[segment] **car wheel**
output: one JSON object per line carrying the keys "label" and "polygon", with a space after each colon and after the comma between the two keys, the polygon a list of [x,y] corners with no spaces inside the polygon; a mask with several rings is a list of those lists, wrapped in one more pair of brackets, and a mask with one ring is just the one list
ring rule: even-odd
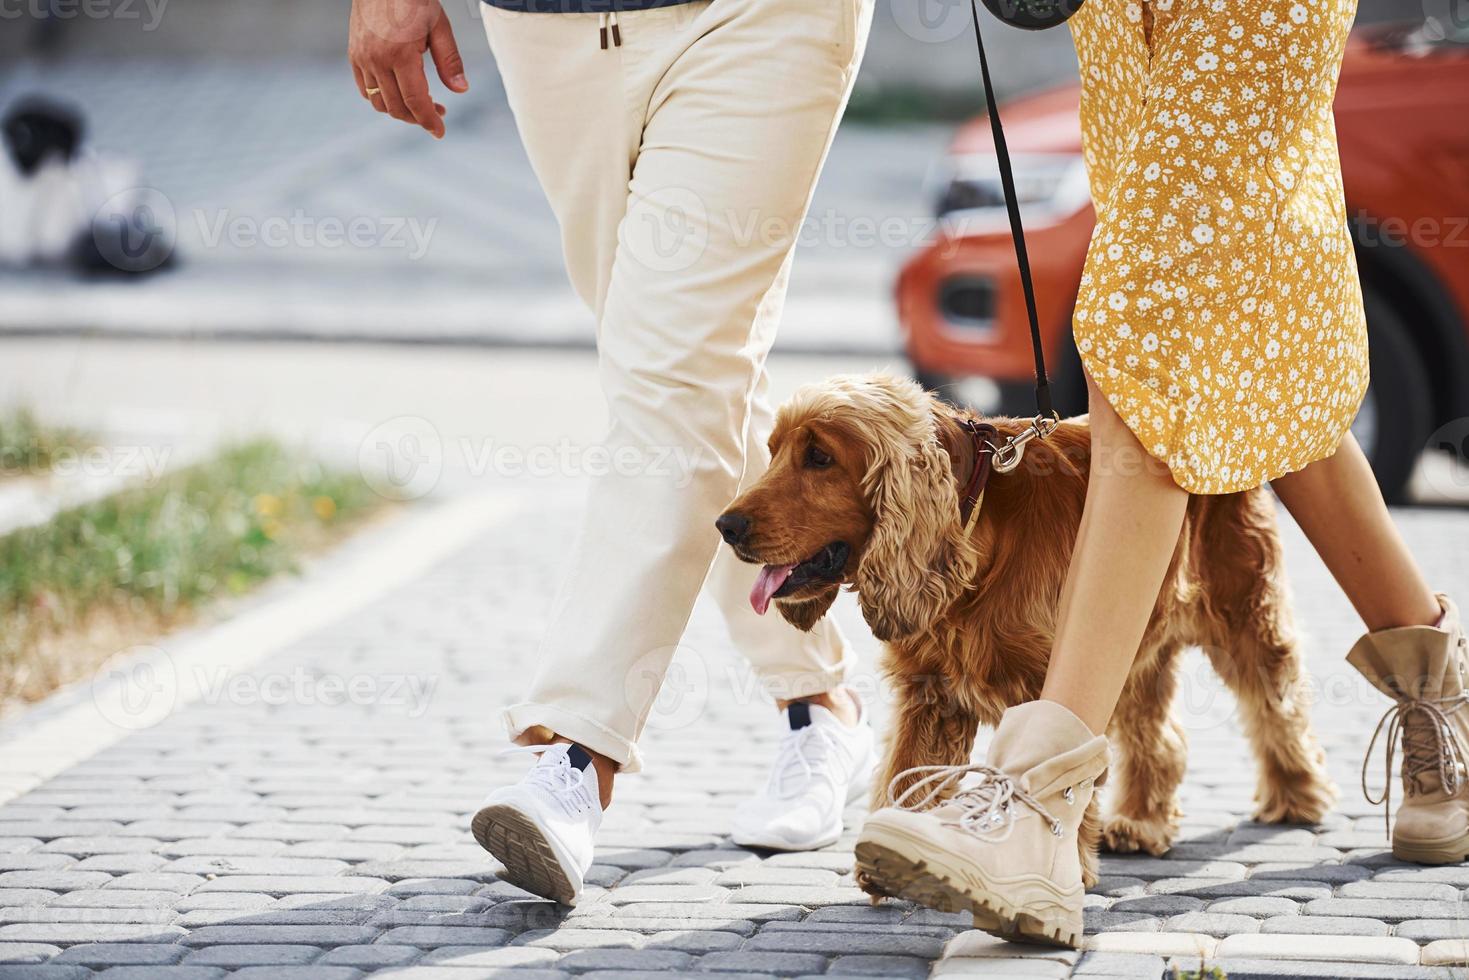
{"label": "car wheel", "polygon": [[1364,302],[1368,324],[1371,382],[1351,429],[1371,463],[1383,495],[1389,503],[1403,503],[1414,468],[1431,429],[1432,410],[1430,382],[1417,351],[1399,315],[1381,295],[1370,289],[1364,289]]}

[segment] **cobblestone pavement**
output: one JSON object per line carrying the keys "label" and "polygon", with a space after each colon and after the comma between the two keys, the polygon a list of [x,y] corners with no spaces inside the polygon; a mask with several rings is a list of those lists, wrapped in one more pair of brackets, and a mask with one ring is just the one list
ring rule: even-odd
{"label": "cobblestone pavement", "polygon": [[[1266,827],[1248,821],[1253,775],[1230,700],[1195,657],[1188,661],[1178,709],[1192,736],[1184,835],[1168,857],[1104,857],[1104,879],[1088,900],[1088,951],[1078,954],[998,944],[966,929],[964,918],[894,902],[875,909],[852,883],[852,835],[820,853],[764,855],[735,848],[724,833],[732,805],[761,778],[777,729],[709,609],[700,608],[648,736],[649,773],[620,780],[583,903],[571,911],[535,900],[496,880],[496,864],[469,839],[465,820],[486,788],[514,777],[525,760],[496,757],[503,744],[496,710],[522,690],[575,510],[574,493],[516,493],[510,516],[425,575],[347,618],[286,646],[239,676],[206,678],[204,698],[0,805],[0,978],[155,980],[396,977],[435,980],[729,976],[1157,977],[1217,964],[1234,980],[1255,977],[1446,977],[1463,974],[1469,934],[1463,898],[1469,867],[1417,868],[1394,862],[1385,850],[1382,819],[1356,789],[1362,749],[1384,705],[1340,661],[1356,630],[1351,614],[1292,528],[1286,532],[1303,633],[1315,677],[1315,718],[1343,792],[1341,806],[1317,827]],[[1447,511],[1402,511],[1403,527],[1438,581],[1464,592],[1462,557],[1469,542],[1469,514]],[[871,683],[875,647],[846,601],[838,608],[862,647],[862,683]],[[345,704],[320,704],[331,682],[352,695]],[[24,767],[0,738],[0,770]]]}

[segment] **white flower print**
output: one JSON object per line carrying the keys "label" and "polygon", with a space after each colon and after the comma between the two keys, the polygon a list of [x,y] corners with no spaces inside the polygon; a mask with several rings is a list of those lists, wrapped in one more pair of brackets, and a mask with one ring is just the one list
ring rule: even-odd
{"label": "white flower print", "polygon": [[[1141,0],[1088,0],[1071,22],[1084,87],[1081,113],[1084,153],[1099,218],[1076,304],[1075,335],[1087,369],[1119,414],[1187,490],[1218,494],[1252,487],[1333,452],[1360,402],[1367,378],[1365,326],[1346,223],[1331,109],[1332,86],[1354,13],[1353,0],[1296,0],[1254,5],[1232,0],[1153,0],[1151,32],[1143,37]],[[1292,195],[1284,212],[1280,195]]]}

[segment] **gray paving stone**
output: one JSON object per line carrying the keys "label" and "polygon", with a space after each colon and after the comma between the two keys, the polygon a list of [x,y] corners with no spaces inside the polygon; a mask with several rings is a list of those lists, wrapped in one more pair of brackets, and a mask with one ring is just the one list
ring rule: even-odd
{"label": "gray paving stone", "polygon": [[1206,910],[1210,913],[1239,914],[1263,918],[1296,914],[1300,908],[1299,903],[1283,897],[1237,897],[1210,902]]}
{"label": "gray paving stone", "polygon": [[1141,954],[1115,953],[1089,951],[1082,954],[1074,969],[1074,974],[1078,976],[1106,976],[1142,978],[1161,978],[1165,965],[1164,957]]}
{"label": "gray paving stone", "polygon": [[248,924],[208,926],[195,929],[180,940],[184,945],[194,947],[233,944],[266,945],[301,945],[325,947],[371,943],[381,930],[363,926],[323,925],[274,925]]}
{"label": "gray paving stone", "polygon": [[94,975],[99,980],[219,980],[227,975],[224,969],[218,967],[200,966],[183,966],[126,966],[110,968]]}
{"label": "gray paving stone", "polygon": [[489,927],[420,925],[391,928],[379,935],[378,941],[391,944],[414,946],[425,949],[440,946],[496,946],[505,944],[513,936],[507,930]]}
{"label": "gray paving stone", "polygon": [[36,870],[16,870],[0,873],[0,888],[38,889],[56,892],[65,892],[83,889],[100,888],[112,879],[112,875],[100,872],[65,871],[40,869]]}
{"label": "gray paving stone", "polygon": [[645,937],[639,933],[615,929],[585,929],[574,926],[564,928],[536,930],[524,932],[512,940],[513,944],[551,949],[566,952],[594,948],[637,948],[643,945]]}
{"label": "gray paving stone", "polygon": [[838,956],[829,966],[828,973],[832,975],[895,978],[909,978],[913,980],[922,980],[929,975],[930,961],[920,957],[913,957],[871,954]]}
{"label": "gray paving stone", "polygon": [[1204,899],[1178,894],[1153,895],[1117,900],[1108,908],[1113,914],[1132,913],[1155,916],[1168,916],[1201,909],[1206,905]]}
{"label": "gray paving stone", "polygon": [[207,875],[229,875],[236,874],[266,876],[334,876],[349,869],[347,861],[324,859],[237,856],[223,857],[190,856],[175,859],[164,866],[163,871],[197,879]]}
{"label": "gray paving stone", "polygon": [[1225,914],[1206,911],[1186,913],[1169,918],[1163,923],[1163,931],[1177,933],[1193,933],[1221,937],[1235,934],[1256,932],[1260,929],[1259,919],[1246,915]]}
{"label": "gray paving stone", "polygon": [[1393,880],[1380,878],[1346,883],[1338,889],[1337,896],[1344,898],[1357,898],[1390,900],[1411,899],[1457,902],[1461,898],[1459,889],[1452,884],[1435,882],[1421,879],[1411,880]]}
{"label": "gray paving stone", "polygon": [[679,970],[692,966],[695,958],[687,953],[671,950],[606,948],[602,949],[584,949],[566,953],[556,964],[558,968],[580,972],[595,970],[645,970],[650,971]]}
{"label": "gray paving stone", "polygon": [[477,946],[445,946],[430,950],[422,955],[421,962],[425,965],[443,965],[464,968],[519,968],[531,966],[548,966],[557,962],[561,957],[561,952],[549,948],[530,946],[481,947]]}
{"label": "gray paving stone", "polygon": [[398,966],[415,961],[423,955],[423,950],[412,946],[379,943],[367,945],[341,945],[327,951],[318,962],[327,965],[348,966],[368,970],[380,967]]}
{"label": "gray paving stone", "polygon": [[[371,975],[396,980],[565,980],[573,975],[562,971],[531,968],[516,968],[512,970],[493,968],[476,969],[457,966],[415,965],[395,967]],[[600,975],[613,977],[617,980],[630,980],[642,976],[651,976],[665,980],[669,975],[660,973],[644,974],[614,971]],[[596,979],[597,973],[583,975]]]}
{"label": "gray paving stone", "polygon": [[820,954],[805,952],[778,952],[751,950],[709,953],[698,960],[698,969],[708,971],[746,973],[782,976],[791,976],[803,973],[824,972],[827,965],[827,959]]}
{"label": "gray paving stone", "polygon": [[1085,931],[1090,934],[1104,932],[1124,931],[1129,932],[1158,932],[1162,923],[1157,916],[1140,912],[1113,912],[1109,910],[1088,911],[1084,915]]}
{"label": "gray paving stone", "polygon": [[1309,915],[1360,916],[1390,922],[1398,922],[1414,919],[1469,917],[1469,908],[1460,903],[1412,899],[1382,899],[1333,898],[1311,901],[1302,910]]}
{"label": "gray paving stone", "polygon": [[321,956],[322,950],[315,946],[287,944],[233,944],[211,946],[194,950],[185,956],[184,965],[216,966],[230,968],[239,968],[252,966],[300,965],[309,963]]}
{"label": "gray paving stone", "polygon": [[658,931],[647,938],[643,948],[652,949],[670,949],[693,954],[699,954],[736,949],[742,945],[744,939],[739,933],[709,930],[685,930]]}
{"label": "gray paving stone", "polygon": [[283,966],[277,965],[248,967],[230,974],[231,980],[355,980],[362,976],[362,971],[351,967],[316,964],[297,966]]}
{"label": "gray paving stone", "polygon": [[821,953],[830,955],[863,954],[911,955],[932,958],[939,956],[944,943],[938,937],[896,934],[875,935],[868,931],[858,932],[848,929],[837,931],[761,931],[746,942],[746,949],[758,951],[805,952]]}
{"label": "gray paving stone", "polygon": [[0,942],[0,964],[19,964],[45,962],[61,951],[59,946],[41,943],[11,942]]}
{"label": "gray paving stone", "polygon": [[85,870],[100,871],[119,876],[153,871],[167,862],[161,855],[150,853],[98,854],[84,859],[71,866],[77,870]]}
{"label": "gray paving stone", "polygon": [[0,942],[31,942],[65,946],[97,942],[128,942],[165,943],[173,941],[184,934],[184,930],[174,926],[164,925],[93,923],[84,924],[22,923],[0,926]]}
{"label": "gray paving stone", "polygon": [[126,908],[161,908],[170,907],[177,896],[167,892],[104,888],[100,889],[81,889],[60,895],[47,903],[53,907]]}
{"label": "gray paving stone", "polygon": [[73,946],[56,956],[54,961],[64,963],[74,963],[99,969],[114,966],[137,965],[160,965],[178,963],[188,950],[175,944],[119,943],[93,943]]}
{"label": "gray paving stone", "polygon": [[1421,943],[1442,940],[1469,938],[1469,916],[1450,919],[1423,919],[1403,921],[1396,924],[1393,928],[1393,935],[1411,939]]}
{"label": "gray paving stone", "polygon": [[[1233,958],[1212,963],[1225,971],[1228,980],[1454,980],[1451,969],[1379,964],[1340,963],[1315,963],[1296,960],[1269,960]],[[1198,970],[1198,961],[1185,958],[1170,960],[1170,967],[1186,971]]]}
{"label": "gray paving stone", "polygon": [[295,893],[329,894],[374,893],[386,889],[388,882],[379,878],[340,876],[262,876],[241,874],[224,876],[203,882],[196,888],[195,893],[205,893],[229,891],[256,892],[277,896]]}
{"label": "gray paving stone", "polygon": [[1255,867],[1252,871],[1250,877],[1255,880],[1283,879],[1298,880],[1312,880],[1335,884],[1374,877],[1372,869],[1361,865],[1339,864],[1314,865],[1297,863],[1267,863]]}
{"label": "gray paving stone", "polygon": [[1260,931],[1264,933],[1387,936],[1393,928],[1383,921],[1362,917],[1346,917],[1291,914],[1262,920]]}
{"label": "gray paving stone", "polygon": [[0,907],[46,904],[57,897],[58,893],[53,891],[29,888],[8,888],[0,890]]}
{"label": "gray paving stone", "polygon": [[73,965],[44,963],[46,964],[20,964],[0,966],[0,977],[4,980],[89,980],[93,975],[91,971],[85,967]]}

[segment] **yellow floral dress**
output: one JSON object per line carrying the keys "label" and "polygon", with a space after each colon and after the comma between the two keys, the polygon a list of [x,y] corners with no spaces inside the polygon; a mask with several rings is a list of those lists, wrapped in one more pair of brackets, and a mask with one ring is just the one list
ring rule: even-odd
{"label": "yellow floral dress", "polygon": [[1356,0],[1149,0],[1088,0],[1070,21],[1082,80],[1081,120],[1085,155],[1097,218],[1074,315],[1074,334],[1087,372],[1149,452],[1166,462],[1179,486],[1198,494],[1245,490],[1333,453],[1356,413],[1368,381],[1367,342],[1359,280],[1347,224],[1331,103]]}

